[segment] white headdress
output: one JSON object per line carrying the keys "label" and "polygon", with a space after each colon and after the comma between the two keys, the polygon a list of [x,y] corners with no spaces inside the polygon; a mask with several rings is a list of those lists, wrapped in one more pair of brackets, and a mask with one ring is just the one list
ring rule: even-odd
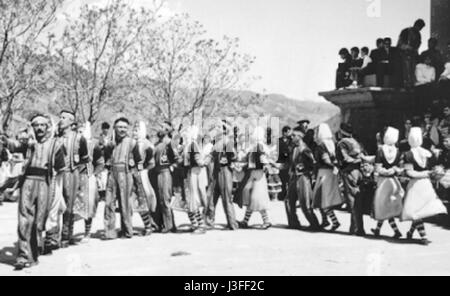
{"label": "white headdress", "polygon": [[391,164],[394,162],[397,155],[398,150],[396,146],[394,145],[398,142],[399,136],[399,130],[396,129],[391,127],[388,127],[384,135],[382,149],[387,162]]}
{"label": "white headdress", "polygon": [[324,123],[323,123],[319,125],[317,135],[317,140],[319,144],[324,144],[330,154],[335,155],[335,145],[333,140],[333,136],[330,128],[328,124]]}
{"label": "white headdress", "polygon": [[431,157],[432,156],[431,152],[421,147],[423,143],[423,138],[422,129],[418,127],[413,127],[410,131],[408,141],[415,160],[420,166],[425,167],[427,159]]}

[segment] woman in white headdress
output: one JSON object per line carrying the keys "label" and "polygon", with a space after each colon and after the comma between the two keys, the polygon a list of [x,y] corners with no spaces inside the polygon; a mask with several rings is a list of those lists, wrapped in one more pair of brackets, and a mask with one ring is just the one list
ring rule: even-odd
{"label": "woman in white headdress", "polygon": [[407,239],[412,239],[414,232],[417,229],[421,237],[421,243],[427,245],[430,243],[426,236],[424,224],[422,220],[429,217],[447,213],[446,209],[442,202],[439,200],[431,182],[430,177],[434,174],[432,170],[433,165],[432,158],[433,156],[431,152],[421,147],[423,142],[422,129],[416,127],[411,129],[408,141],[411,148],[405,155],[404,159],[405,163],[404,167],[406,174],[410,179],[407,187],[405,200],[401,217],[403,221],[412,221],[412,225],[410,230],[407,234]]}
{"label": "woman in white headdress", "polygon": [[266,153],[267,149],[264,143],[265,141],[265,130],[261,127],[257,127],[254,132],[253,137],[254,144],[250,148],[247,155],[247,174],[245,185],[242,189],[242,201],[240,202],[242,206],[246,206],[246,212],[244,221],[240,222],[239,224],[241,228],[248,228],[248,223],[254,211],[255,212],[260,212],[263,220],[263,229],[269,229],[272,225],[269,219],[268,213],[270,201],[267,180],[265,172],[265,166],[269,164],[268,158]]}
{"label": "woman in white headdress", "polygon": [[373,218],[378,221],[376,229],[371,229],[375,236],[379,236],[381,228],[385,220],[388,220],[391,227],[395,233],[394,238],[400,238],[402,235],[397,226],[395,219],[401,215],[403,206],[403,198],[405,193],[397,177],[397,176],[403,172],[401,168],[401,153],[396,146],[399,139],[399,130],[388,126],[384,134],[383,143],[378,150],[375,162],[375,172],[378,176],[377,187],[375,194],[373,206]]}
{"label": "woman in white headdress", "polygon": [[316,152],[316,159],[318,163],[318,168],[317,179],[313,195],[313,204],[314,208],[323,210],[332,222],[332,226],[331,231],[334,231],[340,227],[340,224],[332,209],[344,203],[342,195],[339,188],[339,177],[338,162],[336,156],[336,146],[333,140],[333,136],[328,124],[320,124],[318,128],[317,139],[318,146]]}
{"label": "woman in white headdress", "polygon": [[185,194],[188,211],[188,215],[192,225],[192,229],[194,233],[202,234],[206,232],[206,226],[202,209],[205,209],[207,205],[207,185],[205,157],[199,144],[198,145],[199,135],[199,130],[196,126],[192,126],[189,130],[186,137],[187,139],[184,151],[184,167],[187,171],[187,176],[185,180]]}

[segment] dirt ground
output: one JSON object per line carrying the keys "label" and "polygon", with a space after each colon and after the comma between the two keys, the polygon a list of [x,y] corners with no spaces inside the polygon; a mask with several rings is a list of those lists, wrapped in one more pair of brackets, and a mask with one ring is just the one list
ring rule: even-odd
{"label": "dirt ground", "polygon": [[[179,226],[179,234],[155,234],[149,237],[136,237],[130,240],[103,241],[99,239],[103,225],[103,205],[100,206],[93,228],[94,236],[88,243],[57,251],[51,256],[40,257],[40,264],[32,269],[18,272],[12,271],[16,252],[17,204],[5,204],[0,207],[0,275],[77,275],[81,276],[98,275],[114,275],[122,276],[145,275],[210,276],[224,275],[231,276],[245,276],[336,275],[450,275],[450,231],[439,226],[427,224],[426,228],[432,245],[424,246],[403,240],[394,240],[389,237],[394,234],[386,222],[381,233],[386,237],[376,238],[370,236],[363,238],[348,235],[349,215],[345,213],[338,213],[338,217],[343,225],[336,233],[315,233],[304,231],[286,229],[287,222],[283,202],[273,202],[270,214],[274,227],[267,231],[256,229],[229,231],[221,229],[225,221],[221,206],[217,210],[217,229],[204,235],[194,235],[188,232],[188,219],[186,213],[176,213],[176,221]],[[367,233],[375,224],[369,217],[365,217],[365,226]],[[139,216],[135,214],[134,219],[136,230],[142,229],[142,223]],[[250,224],[262,224],[260,215],[255,213]],[[76,233],[83,233],[83,222],[77,222]],[[399,224],[405,235],[410,223]],[[305,220],[299,210],[299,215],[303,224],[307,225]],[[238,218],[242,219],[244,213],[238,209]]]}

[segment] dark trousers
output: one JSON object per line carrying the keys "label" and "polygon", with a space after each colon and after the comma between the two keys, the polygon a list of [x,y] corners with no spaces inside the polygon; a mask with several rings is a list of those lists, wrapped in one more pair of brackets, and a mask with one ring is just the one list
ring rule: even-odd
{"label": "dark trousers", "polygon": [[68,241],[72,238],[73,234],[74,220],[74,203],[80,188],[80,179],[79,170],[64,172],[63,177],[63,194],[64,200],[66,204],[67,209],[63,215],[62,240],[63,241]]}
{"label": "dark trousers", "polygon": [[301,225],[297,215],[297,201],[300,201],[300,206],[304,215],[308,221],[311,229],[319,229],[319,223],[317,218],[314,213],[312,206],[312,193],[311,182],[310,178],[305,175],[295,176],[290,179],[288,191],[288,195],[285,204],[289,228],[299,228]]}
{"label": "dark trousers", "polygon": [[364,235],[365,233],[363,219],[363,201],[359,185],[360,180],[362,179],[362,175],[359,169],[353,169],[348,171],[342,172],[342,177],[344,184],[344,195],[349,209],[351,213],[351,217],[350,234]]}
{"label": "dark trousers", "polygon": [[402,81],[402,85],[404,88],[411,89],[414,87],[415,80],[416,80],[415,76],[415,72],[417,63],[416,58],[417,60],[417,54],[410,52],[406,51],[402,51],[401,54],[401,65]]}
{"label": "dark trousers", "polygon": [[232,195],[233,185],[233,178],[231,169],[228,167],[221,167],[216,178],[213,178],[208,191],[208,203],[206,211],[206,220],[208,225],[213,226],[215,219],[215,208],[217,204],[219,197],[221,197],[227,221],[228,228],[232,230],[238,229],[238,224],[236,220],[234,205],[232,201],[233,199]]}
{"label": "dark trousers", "polygon": [[281,201],[286,199],[287,197],[288,188],[289,180],[289,170],[288,168],[284,168],[280,170],[279,175],[281,180],[282,186],[282,192],[279,194],[278,199],[281,200]]}
{"label": "dark trousers", "polygon": [[172,177],[171,173],[169,169],[165,169],[157,172],[152,172],[151,177],[151,181],[152,185],[155,189],[157,199],[157,203],[156,212],[152,216],[154,222],[159,230],[164,231],[162,232],[174,231],[176,228],[174,220],[174,215],[170,205],[173,193],[173,186]]}
{"label": "dark trousers", "polygon": [[45,225],[45,221],[48,211],[48,195],[49,187],[45,179],[46,178],[32,177],[27,177],[23,184],[19,201],[18,222],[18,260],[23,260],[29,262],[37,262],[40,250],[43,248],[42,235]]}
{"label": "dark trousers", "polygon": [[116,225],[116,200],[118,200],[121,217],[121,228],[123,236],[130,238],[133,236],[132,216],[133,212],[132,203],[133,177],[131,172],[126,172],[125,170],[112,168],[108,180],[105,199],[106,199],[105,206],[104,222],[105,226],[105,237],[109,239],[113,239],[117,238]]}

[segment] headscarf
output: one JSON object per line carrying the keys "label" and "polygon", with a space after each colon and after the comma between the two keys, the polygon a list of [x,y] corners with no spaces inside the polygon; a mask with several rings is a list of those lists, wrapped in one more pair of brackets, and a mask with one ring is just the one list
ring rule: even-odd
{"label": "headscarf", "polygon": [[426,160],[432,156],[431,152],[421,147],[423,143],[423,138],[422,129],[418,127],[413,127],[410,131],[408,141],[411,148],[411,151],[415,160],[420,166],[424,168],[426,165]]}
{"label": "headscarf", "polygon": [[395,160],[397,156],[398,150],[396,146],[395,146],[398,141],[399,137],[399,130],[396,129],[391,127],[388,127],[384,135],[383,143],[385,143],[381,146],[381,150],[382,149],[387,162],[391,165]]}
{"label": "headscarf", "polygon": [[335,149],[335,144],[333,140],[333,136],[330,128],[328,124],[324,123],[323,123],[319,125],[317,135],[317,140],[319,144],[324,144],[330,154],[334,156],[336,148]]}
{"label": "headscarf", "polygon": [[[43,138],[42,141],[46,141],[45,140],[50,138],[54,135],[53,132],[53,127],[51,119],[47,116],[42,114],[38,114],[34,116],[30,119],[32,127],[35,124],[45,124],[47,127],[46,133]],[[35,141],[36,137],[36,136],[33,128],[33,138]]]}

